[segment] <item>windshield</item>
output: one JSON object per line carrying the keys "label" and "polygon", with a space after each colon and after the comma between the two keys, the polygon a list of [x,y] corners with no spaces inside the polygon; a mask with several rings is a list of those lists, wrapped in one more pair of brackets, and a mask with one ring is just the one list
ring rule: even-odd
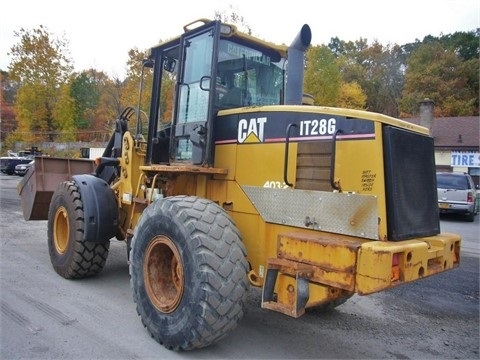
{"label": "windshield", "polygon": [[281,104],[284,84],[284,59],[262,51],[224,39],[220,39],[219,46],[216,80],[216,96],[215,103],[218,108],[223,109],[245,106],[275,105]]}

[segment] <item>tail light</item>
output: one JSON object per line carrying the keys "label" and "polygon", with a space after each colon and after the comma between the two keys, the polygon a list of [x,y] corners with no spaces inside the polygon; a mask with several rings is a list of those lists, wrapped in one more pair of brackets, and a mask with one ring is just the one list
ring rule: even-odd
{"label": "tail light", "polygon": [[468,203],[472,203],[474,202],[474,198],[472,193],[470,192],[469,191],[467,197],[467,201]]}
{"label": "tail light", "polygon": [[391,280],[392,282],[400,280],[400,267],[399,265],[400,261],[400,257],[401,253],[394,253],[392,256],[392,263],[391,276]]}

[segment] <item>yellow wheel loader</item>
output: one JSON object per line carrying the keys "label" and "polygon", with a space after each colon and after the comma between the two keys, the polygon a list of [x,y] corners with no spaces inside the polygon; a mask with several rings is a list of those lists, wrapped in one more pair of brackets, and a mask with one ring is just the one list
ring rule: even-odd
{"label": "yellow wheel loader", "polygon": [[150,109],[126,108],[118,117],[114,131],[102,157],[92,160],[37,157],[34,170],[27,173],[18,186],[25,220],[48,220],[48,246],[53,269],[67,280],[98,274],[105,265],[111,240],[125,241],[134,301],[141,320],[151,336],[170,350],[196,350],[218,341],[236,326],[243,314],[246,295],[251,286],[262,289],[261,307],[299,318],[308,308],[330,308],[340,305],[355,294],[368,295],[458,267],[461,241],[459,235],[440,233],[435,174],[434,143],[426,128],[377,113],[315,105],[303,91],[304,54],[311,42],[311,29],[305,24],[289,46],[276,45],[242,33],[233,25],[202,19],[185,26],[182,35],[153,47],[142,64],[145,77],[153,86],[140,85],[141,95],[150,91]]}

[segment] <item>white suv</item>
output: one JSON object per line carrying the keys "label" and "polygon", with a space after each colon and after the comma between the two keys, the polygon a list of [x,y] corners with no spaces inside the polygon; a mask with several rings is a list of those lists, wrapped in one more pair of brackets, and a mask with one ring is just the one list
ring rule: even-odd
{"label": "white suv", "polygon": [[477,210],[476,203],[476,188],[470,175],[466,173],[454,172],[437,172],[436,176],[437,180],[438,203],[440,213],[456,213],[466,215],[468,221],[473,221]]}

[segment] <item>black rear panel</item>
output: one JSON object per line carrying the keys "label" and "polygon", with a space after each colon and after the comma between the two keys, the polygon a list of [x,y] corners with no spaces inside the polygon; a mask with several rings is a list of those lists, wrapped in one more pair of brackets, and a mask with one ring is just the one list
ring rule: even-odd
{"label": "black rear panel", "polygon": [[398,241],[417,237],[435,235],[439,233],[440,229],[438,205],[433,138],[390,126],[385,126],[383,130],[384,162],[386,187],[387,225],[388,241]]}

